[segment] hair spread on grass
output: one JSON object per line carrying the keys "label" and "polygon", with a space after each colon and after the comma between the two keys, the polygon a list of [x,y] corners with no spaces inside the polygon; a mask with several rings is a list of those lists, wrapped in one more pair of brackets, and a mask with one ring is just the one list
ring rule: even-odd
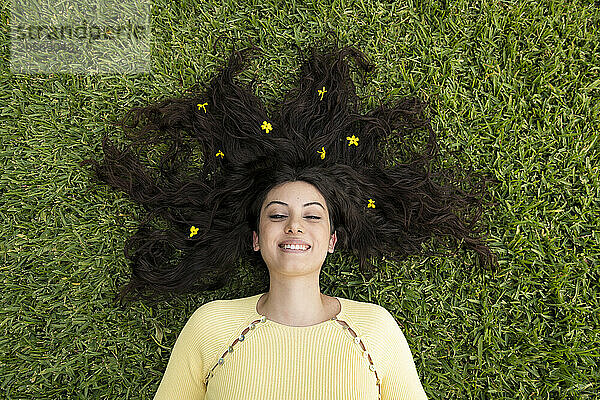
{"label": "hair spread on grass", "polygon": [[[241,259],[266,269],[262,256],[252,249],[252,231],[258,231],[260,210],[267,193],[278,184],[294,181],[305,181],[315,186],[326,200],[332,229],[338,236],[336,250],[355,254],[362,272],[371,273],[376,268],[371,257],[402,260],[411,255],[441,253],[424,251],[422,244],[433,237],[449,238],[451,247],[474,250],[483,265],[497,267],[497,258],[477,235],[483,231],[475,226],[481,217],[487,183],[495,179],[477,176],[462,167],[439,168],[436,136],[425,113],[426,102],[414,97],[403,98],[365,113],[358,112],[359,100],[349,72],[348,55],[354,60],[363,76],[374,68],[363,53],[353,47],[332,46],[323,50],[311,48],[309,57],[303,57],[299,81],[270,112],[254,93],[253,83],[243,85],[234,79],[247,65],[248,54],[260,49],[254,46],[239,51],[233,50],[226,65],[221,67],[209,84],[185,98],[171,98],[151,105],[130,109],[116,125],[123,128],[133,142],[123,152],[104,137],[102,143],[105,158],[102,165],[93,160],[83,160],[82,165],[91,163],[98,179],[127,194],[148,211],[137,232],[125,242],[125,257],[131,261],[132,274],[129,282],[121,288],[119,299],[149,297],[158,294],[220,289],[227,283]],[[169,145],[162,157],[157,177],[144,166],[139,155],[134,155],[133,146],[148,149],[150,145]],[[424,132],[427,136],[426,148],[421,152],[412,150],[408,139]],[[202,156],[201,167],[194,173],[185,172],[195,146]],[[147,222],[158,216],[169,226],[165,229],[152,228]],[[272,130],[261,129],[265,120],[271,124]],[[358,145],[351,144],[347,137],[358,137]],[[198,229],[198,233],[190,237],[192,225]],[[369,199],[375,200],[375,208],[368,207]],[[467,182],[471,191],[460,189]]]}

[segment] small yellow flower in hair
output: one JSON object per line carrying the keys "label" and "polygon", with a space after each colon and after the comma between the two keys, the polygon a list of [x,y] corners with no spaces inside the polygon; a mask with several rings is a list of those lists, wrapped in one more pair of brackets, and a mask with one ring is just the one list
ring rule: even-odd
{"label": "small yellow flower in hair", "polygon": [[199,229],[194,226],[193,225],[190,229],[191,233],[190,232],[190,237],[191,237],[197,234]]}
{"label": "small yellow flower in hair", "polygon": [[197,104],[198,108],[199,111],[201,108],[204,109],[205,113],[207,112],[205,106],[209,104],[208,103],[204,103],[200,104],[201,103]]}
{"label": "small yellow flower in hair", "polygon": [[317,150],[317,153],[319,153],[322,160],[323,159],[324,159],[326,154],[325,149],[326,148],[322,147],[322,151]]}
{"label": "small yellow flower in hair", "polygon": [[327,91],[326,92],[325,88],[324,86],[322,90],[318,90],[318,92],[321,96],[320,100],[324,99],[323,98],[323,96]]}
{"label": "small yellow flower in hair", "polygon": [[217,158],[219,155],[222,159],[224,157],[224,153],[221,152],[223,151],[219,150],[218,153],[216,153]]}
{"label": "small yellow flower in hair", "polygon": [[369,203],[367,207],[370,208],[375,208],[375,204],[374,200],[370,199],[369,200],[368,199]]}
{"label": "small yellow flower in hair", "polygon": [[270,123],[266,121],[263,121],[262,126],[261,124],[261,129],[264,129],[265,131],[265,133],[269,133],[270,130],[272,130],[272,127]]}
{"label": "small yellow flower in hair", "polygon": [[358,144],[358,142],[359,138],[353,135],[351,136],[353,137],[348,137],[345,139],[349,140],[348,146],[352,145],[353,143],[356,147]]}

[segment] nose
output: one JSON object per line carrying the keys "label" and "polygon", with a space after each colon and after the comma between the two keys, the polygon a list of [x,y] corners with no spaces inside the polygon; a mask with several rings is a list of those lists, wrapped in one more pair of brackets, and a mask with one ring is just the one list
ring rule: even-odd
{"label": "nose", "polygon": [[301,218],[293,217],[291,215],[288,219],[286,227],[286,232],[303,232],[303,228],[301,224]]}

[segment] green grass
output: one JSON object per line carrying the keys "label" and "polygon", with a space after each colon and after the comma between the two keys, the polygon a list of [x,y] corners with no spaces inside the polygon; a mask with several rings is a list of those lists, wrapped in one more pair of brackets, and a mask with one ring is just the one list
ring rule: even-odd
{"label": "green grass", "polygon": [[184,296],[152,306],[138,302],[124,311],[111,303],[112,296],[130,273],[123,255],[123,241],[135,232],[142,210],[121,193],[91,183],[88,169],[77,166],[83,158],[101,158],[100,139],[105,132],[124,143],[123,134],[107,125],[130,108],[182,93],[212,77],[231,49],[231,43],[224,40],[213,54],[212,43],[222,33],[238,39],[242,48],[251,39],[265,51],[240,78],[247,81],[257,75],[259,95],[271,106],[294,82],[299,64],[290,42],[305,47],[334,31],[342,44],[354,44],[367,53],[378,68],[366,87],[358,87],[359,96],[373,95],[363,109],[400,96],[419,95],[431,102],[431,117],[443,150],[462,151],[447,163],[465,162],[502,180],[492,193],[500,204],[487,210],[482,221],[489,231],[488,242],[498,256],[501,268],[496,274],[480,270],[473,253],[461,252],[450,258],[413,257],[401,264],[386,263],[370,281],[359,273],[355,258],[335,258],[322,272],[321,287],[324,293],[380,304],[397,317],[410,344],[421,379],[429,398],[486,399],[595,399],[600,389],[599,265],[600,243],[599,127],[600,67],[600,11],[597,3],[517,1],[398,2],[395,6],[373,1],[257,2],[254,6],[216,1],[155,1],[152,13],[152,74],[128,75],[11,74],[9,30],[10,2],[3,0],[0,18],[0,113],[0,202],[1,232],[0,391],[6,399],[112,398],[151,399],[159,383],[178,332],[196,307],[213,299],[245,297],[256,293],[252,269],[242,268],[234,284],[217,292]]}

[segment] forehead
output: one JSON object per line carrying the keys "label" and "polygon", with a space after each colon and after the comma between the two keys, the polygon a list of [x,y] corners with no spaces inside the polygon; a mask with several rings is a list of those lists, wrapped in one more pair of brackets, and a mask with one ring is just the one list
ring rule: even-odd
{"label": "forehead", "polygon": [[314,201],[318,201],[326,208],[325,200],[321,193],[313,185],[303,181],[296,181],[294,182],[287,182],[274,188],[267,194],[264,205],[268,204],[271,200],[280,200],[288,204],[297,203],[305,203]]}

